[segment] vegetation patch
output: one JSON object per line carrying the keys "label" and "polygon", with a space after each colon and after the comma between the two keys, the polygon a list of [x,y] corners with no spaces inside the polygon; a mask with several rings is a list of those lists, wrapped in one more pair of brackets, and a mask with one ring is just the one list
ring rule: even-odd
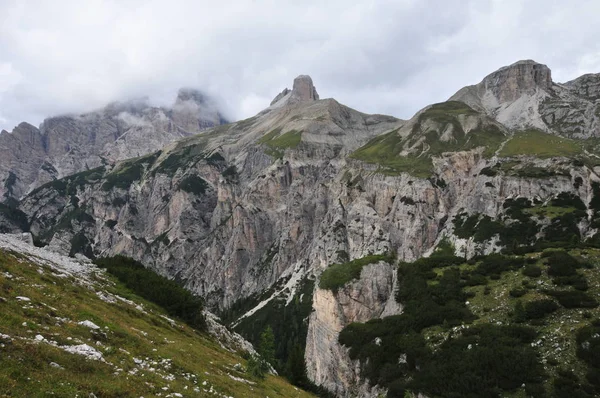
{"label": "vegetation patch", "polygon": [[381,255],[372,255],[357,259],[341,264],[334,264],[330,266],[320,275],[319,288],[335,291],[342,287],[349,282],[360,278],[361,271],[364,266],[382,261],[390,263],[394,262],[394,257],[392,255],[385,254]]}
{"label": "vegetation patch", "polygon": [[158,152],[138,158],[125,161],[118,165],[115,169],[105,176],[105,180],[101,187],[105,191],[109,191],[114,188],[118,188],[128,190],[133,183],[142,179],[144,172],[152,166],[161,153],[159,150]]}
{"label": "vegetation patch", "polygon": [[[600,362],[594,365],[595,346],[600,330],[589,324],[591,318],[600,315],[596,294],[600,294],[600,279],[594,265],[600,261],[600,249],[554,250],[521,256],[482,255],[467,262],[463,259],[443,256],[420,259],[413,263],[401,263],[398,270],[399,280],[397,299],[405,308],[401,315],[352,324],[343,329],[339,337],[340,343],[348,347],[351,358],[360,360],[362,377],[388,388],[388,397],[404,397],[407,392],[422,393],[428,396],[550,397],[595,396],[600,385]],[[554,278],[580,276],[589,280],[589,292],[552,287]],[[531,203],[521,201],[509,204],[518,218],[518,207],[527,208]]]}
{"label": "vegetation patch", "polygon": [[539,130],[528,130],[515,133],[511,139],[506,143],[500,152],[498,156],[505,157],[524,155],[535,156],[539,158],[561,157],[573,157],[583,153],[583,149],[580,143],[574,140],[569,139],[546,133]]}
{"label": "vegetation patch", "polygon": [[173,176],[178,169],[183,168],[191,168],[199,161],[205,158],[204,145],[202,144],[192,144],[182,148],[178,148],[169,153],[165,158],[160,161],[152,171],[152,175],[159,174],[163,174]]}
{"label": "vegetation patch", "polygon": [[179,189],[183,190],[183,191],[197,195],[201,195],[205,194],[206,190],[210,185],[202,178],[196,175],[188,175],[182,179],[179,183]]}
{"label": "vegetation patch", "polygon": [[164,308],[170,315],[177,316],[196,329],[205,330],[206,324],[202,313],[203,303],[201,299],[182,287],[174,281],[165,278],[146,268],[140,263],[130,258],[118,255],[113,257],[102,258],[95,260],[95,264],[105,269],[120,280],[126,286],[138,295]]}
{"label": "vegetation patch", "polygon": [[[253,377],[244,354],[228,351],[206,333],[199,332],[176,319],[170,321],[164,309],[136,295],[110,274],[95,270],[87,283],[82,283],[79,275],[64,274],[39,262],[36,257],[0,250],[0,396],[31,397],[51,396],[68,397],[95,395],[99,397],[180,396],[228,396],[255,398],[273,397],[308,397],[312,395],[292,386],[280,377],[268,374],[264,379]],[[85,344],[102,355],[106,362],[65,351]],[[85,321],[93,323],[100,329],[87,328]],[[30,301],[20,301],[15,297],[27,297]]]}
{"label": "vegetation patch", "polygon": [[301,131],[292,130],[280,135],[282,128],[276,128],[259,139],[258,143],[266,145],[269,149],[267,154],[276,158],[282,158],[283,154],[286,149],[294,149],[301,143],[302,133]]}
{"label": "vegetation patch", "polygon": [[465,133],[460,122],[459,117],[479,114],[467,105],[461,102],[448,101],[443,103],[435,104],[420,114],[411,134],[404,138],[399,135],[397,130],[376,137],[353,153],[351,157],[365,162],[380,165],[379,172],[391,175],[395,175],[405,172],[418,177],[425,178],[431,176],[433,169],[431,157],[441,156],[445,152],[451,152],[471,150],[480,147],[484,147],[484,156],[491,157],[505,138],[504,134],[495,124],[489,124],[485,128]]}

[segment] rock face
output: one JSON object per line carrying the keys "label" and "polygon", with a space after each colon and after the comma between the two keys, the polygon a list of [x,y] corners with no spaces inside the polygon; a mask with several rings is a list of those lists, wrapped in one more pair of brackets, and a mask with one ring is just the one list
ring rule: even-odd
{"label": "rock face", "polygon": [[18,199],[35,188],[49,181],[120,160],[144,155],[157,150],[173,141],[226,122],[209,99],[196,90],[182,88],[172,109],[151,107],[144,101],[132,101],[124,103],[114,103],[98,111],[75,116],[63,116],[46,119],[41,125],[39,129],[23,122],[10,133],[3,131],[0,135],[0,199]]}
{"label": "rock face", "polygon": [[[207,306],[219,311],[253,295],[267,294],[274,289],[292,298],[297,284],[305,278],[318,278],[329,265],[376,254],[395,253],[398,259],[410,261],[430,253],[444,242],[454,247],[455,253],[469,257],[502,249],[498,233],[482,240],[456,229],[461,216],[485,217],[500,222],[508,216],[507,202],[519,198],[546,205],[561,194],[580,198],[586,207],[592,204],[600,177],[591,162],[557,156],[513,155],[500,157],[501,149],[512,136],[501,120],[510,120],[508,127],[539,125],[555,134],[573,135],[571,130],[553,130],[544,118],[559,108],[551,102],[566,97],[585,107],[592,103],[596,88],[593,77],[563,85],[552,84],[548,68],[527,62],[513,65],[478,85],[460,91],[462,100],[472,103],[472,109],[454,101],[427,107],[409,121],[357,112],[331,99],[319,100],[311,80],[300,76],[292,90],[284,90],[274,104],[253,118],[211,129],[207,133],[181,139],[152,154],[72,176],[37,189],[22,200],[18,208],[25,213],[34,237],[64,252],[130,256],[162,274],[180,281],[190,290],[206,298]],[[315,288],[312,314],[309,318],[305,357],[310,379],[342,396],[376,396],[380,391],[359,378],[359,364],[350,361],[347,350],[336,342],[339,332],[346,324],[399,313],[403,307],[394,301],[394,266],[384,263],[364,266],[360,277],[334,292]],[[580,240],[597,233],[591,209],[567,231]],[[593,122],[584,111],[580,126],[583,136],[594,136]],[[541,236],[550,222],[539,217],[533,221]],[[24,125],[21,140],[36,139],[36,132]],[[567,106],[564,117],[574,117],[578,108]],[[245,315],[251,319],[252,311],[270,300],[269,296]],[[519,107],[524,98],[531,100],[525,108]]]}
{"label": "rock face", "polygon": [[599,124],[596,100],[599,98],[600,76],[596,74],[585,75],[570,82],[562,84],[552,82],[550,69],[545,65],[529,60],[518,62],[500,69],[484,78],[481,83],[463,88],[450,98],[451,100],[462,101],[477,110],[485,112],[510,129],[519,129],[536,128],[554,134],[577,138],[587,138],[600,136]]}
{"label": "rock face", "polygon": [[300,75],[294,79],[292,91],[287,88],[277,95],[271,103],[271,107],[278,107],[305,102],[315,101],[319,100],[319,96],[310,76],[306,75]]}
{"label": "rock face", "polygon": [[395,280],[395,267],[383,262],[364,267],[359,280],[353,281],[337,292],[317,288],[313,297],[313,312],[310,317],[306,349],[307,372],[310,379],[339,396],[377,397],[381,392],[377,389],[373,389],[360,378],[360,364],[349,359],[348,350],[339,344],[338,335],[343,328],[353,322],[365,322],[372,319],[401,313],[402,307],[396,303],[394,296]]}

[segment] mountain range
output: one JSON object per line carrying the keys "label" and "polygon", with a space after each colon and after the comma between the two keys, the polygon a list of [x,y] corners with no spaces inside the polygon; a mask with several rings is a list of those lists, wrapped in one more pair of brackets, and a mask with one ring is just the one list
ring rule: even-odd
{"label": "mountain range", "polygon": [[[479,84],[462,88],[447,101],[425,107],[409,120],[361,113],[332,99],[321,99],[310,77],[301,74],[258,115],[229,124],[195,92],[182,90],[172,110],[120,103],[91,114],[47,119],[39,129],[23,123],[11,133],[0,133],[0,173],[5,201],[0,213],[0,229],[6,232],[30,232],[36,244],[65,255],[94,257],[126,255],[202,297],[209,308],[221,314],[222,321],[254,343],[268,324],[276,335],[276,368],[301,385],[311,382],[338,396],[565,396],[592,396],[600,391],[598,364],[587,358],[598,349],[598,281],[600,185],[600,75],[585,75],[567,83],[553,83],[549,67],[529,60],[516,62],[485,77]],[[492,356],[493,377],[467,366]],[[305,374],[285,371],[298,352],[304,360]],[[443,374],[460,362],[464,373],[479,375],[473,380]],[[565,304],[564,297],[580,294],[577,303]]]}

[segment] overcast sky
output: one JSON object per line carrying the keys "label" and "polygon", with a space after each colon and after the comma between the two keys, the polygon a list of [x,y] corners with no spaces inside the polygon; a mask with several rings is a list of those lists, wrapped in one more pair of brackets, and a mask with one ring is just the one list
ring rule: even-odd
{"label": "overcast sky", "polygon": [[37,125],[46,117],[57,114],[83,112],[101,107],[111,101],[148,96],[154,103],[167,104],[172,102],[178,88],[184,86],[199,88],[220,100],[228,116],[234,120],[251,116],[262,109],[299,74],[311,74],[321,98],[331,97],[360,111],[389,114],[406,119],[426,104],[443,101],[463,86],[479,82],[486,74],[520,59],[532,59],[550,66],[555,81],[568,81],[584,73],[600,72],[600,1],[502,0],[394,0],[386,1],[310,0],[296,1],[224,0],[218,1],[139,0],[64,0],[44,1],[0,0],[0,127],[10,130],[22,120]]}

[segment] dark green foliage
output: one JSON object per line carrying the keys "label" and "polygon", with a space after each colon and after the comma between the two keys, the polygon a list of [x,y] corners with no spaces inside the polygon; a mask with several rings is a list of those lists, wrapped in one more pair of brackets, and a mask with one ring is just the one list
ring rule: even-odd
{"label": "dark green foliage", "polygon": [[576,212],[569,213],[553,218],[550,224],[544,230],[544,240],[551,242],[561,242],[566,244],[573,243],[577,244],[580,240],[580,233],[577,225],[582,218],[586,216],[584,211],[574,211]]}
{"label": "dark green foliage", "polygon": [[586,377],[587,381],[595,387],[597,393],[600,393],[600,325],[593,323],[582,328],[576,333],[577,351],[577,357],[587,365],[588,369]]}
{"label": "dark green foliage", "polygon": [[480,171],[480,175],[484,175],[486,176],[493,177],[497,175],[498,173],[498,171],[496,167],[485,167]]}
{"label": "dark green foliage", "polygon": [[181,180],[179,184],[179,188],[184,191],[197,195],[203,195],[206,191],[209,186],[207,182],[202,178],[196,175],[188,175]]}
{"label": "dark green foliage", "polygon": [[552,199],[551,204],[552,206],[561,207],[572,207],[578,210],[586,210],[586,207],[582,200],[576,195],[572,193],[568,192],[561,192],[556,198]]}
{"label": "dark green foliage", "polygon": [[582,385],[578,377],[570,370],[562,369],[558,371],[557,377],[553,380],[553,398],[591,398],[595,396],[589,386]]}
{"label": "dark green foliage", "polygon": [[254,377],[260,379],[264,379],[266,374],[269,370],[269,366],[268,362],[261,357],[257,355],[251,355],[247,362],[247,369],[248,373]]}
{"label": "dark green foliage", "polygon": [[105,222],[105,226],[106,226],[111,229],[113,229],[117,224],[118,223],[117,220],[108,220],[106,221]]}
{"label": "dark green foliage", "polygon": [[527,264],[522,271],[523,275],[533,278],[535,278],[540,277],[542,273],[542,268],[534,264]]}
{"label": "dark green foliage", "polygon": [[276,365],[275,350],[275,339],[272,328],[268,325],[261,334],[260,338],[260,342],[258,348],[258,352],[262,358],[272,365]]}
{"label": "dark green foliage", "polygon": [[415,201],[411,198],[404,196],[400,199],[400,202],[406,205],[415,205]]}
{"label": "dark green foliage", "polygon": [[85,185],[94,183],[101,180],[106,170],[104,166],[103,166],[77,173],[58,180],[54,180],[43,185],[33,190],[28,196],[34,196],[46,190],[52,190],[61,196],[68,196],[66,195],[74,196],[77,192],[77,188]]}
{"label": "dark green foliage", "polygon": [[448,397],[501,397],[506,392],[515,390],[523,384],[537,384],[543,380],[544,372],[535,351],[530,345],[536,335],[534,329],[518,326],[505,326],[484,325],[468,328],[461,337],[447,340],[421,367],[421,371],[416,373],[414,380],[408,385],[418,391],[422,391],[433,396]]}
{"label": "dark green foliage", "polygon": [[74,235],[70,242],[71,244],[71,248],[68,256],[74,257],[78,253],[82,254],[91,259],[95,258],[92,247],[93,241],[89,240],[85,235],[83,231],[81,231]]}
{"label": "dark green foliage", "polygon": [[513,257],[505,256],[497,254],[492,254],[483,258],[483,259],[478,265],[475,271],[476,272],[482,275],[498,275],[504,272],[512,270],[520,269],[524,264],[524,259],[521,257]]}
{"label": "dark green foliage", "polygon": [[267,326],[261,334],[257,351],[260,356],[252,355],[248,362],[248,370],[251,375],[257,378],[264,379],[265,375],[269,370],[269,365],[273,366],[276,362],[275,357],[275,340],[273,332],[270,326]]}
{"label": "dark green foliage", "polygon": [[573,257],[564,251],[552,251],[543,253],[542,256],[547,258],[548,266],[548,276],[562,277],[575,275],[577,273],[577,269],[581,267],[580,263]]}
{"label": "dark green foliage", "polygon": [[193,166],[205,156],[203,145],[192,145],[178,149],[168,154],[156,167],[152,172],[154,174],[164,174],[172,176],[179,169],[183,167],[189,168]]}
{"label": "dark green foliage", "polygon": [[205,330],[206,326],[204,317],[202,313],[203,305],[202,300],[173,281],[161,276],[146,268],[140,263],[132,259],[119,255],[113,257],[96,259],[95,262],[99,267],[104,268],[111,274],[115,276],[128,288],[138,295],[164,308],[168,314],[179,317],[188,324],[198,330]]}
{"label": "dark green foliage", "polygon": [[[303,280],[300,284],[295,295],[287,306],[285,298],[277,298],[272,300],[249,317],[242,319],[234,329],[257,347],[261,339],[261,335],[267,326],[271,328],[274,336],[275,360],[273,365],[276,370],[297,385],[311,391],[316,391],[314,387],[306,377],[304,362],[304,348],[306,344],[308,325],[308,317],[312,310],[312,301],[314,286],[314,280]],[[261,301],[273,293],[268,291],[264,296],[254,297],[248,300],[242,300],[236,303],[226,312],[220,317],[227,322],[235,321],[238,317],[254,307]],[[301,368],[299,357],[301,357]]]}
{"label": "dark green foliage", "polygon": [[545,316],[554,312],[559,308],[558,304],[554,300],[548,299],[541,299],[539,300],[532,301],[524,303],[524,307],[526,319],[541,319],[545,317]]}
{"label": "dark green foliage", "polygon": [[518,298],[524,296],[526,293],[527,295],[528,290],[526,289],[514,288],[516,289],[512,289],[508,292],[511,297]]}
{"label": "dark green foliage", "polygon": [[589,208],[593,210],[600,211],[600,183],[596,182],[592,182],[591,184],[592,188],[593,196],[589,204]]}
{"label": "dark green foliage", "polygon": [[156,153],[136,159],[126,161],[122,163],[105,177],[105,181],[102,186],[103,191],[108,191],[114,188],[127,189],[135,182],[141,180],[142,177],[145,170],[151,166],[159,155],[160,151]]}
{"label": "dark green foliage", "polygon": [[239,177],[237,169],[235,165],[232,165],[227,168],[221,173],[224,178],[229,182],[236,183]]}
{"label": "dark green foliage", "polygon": [[[29,223],[26,214],[17,208],[0,203],[0,220],[4,218],[14,225],[20,229],[25,232],[29,230]],[[6,233],[11,232],[11,228],[7,226],[6,228],[0,224],[0,233]]]}
{"label": "dark green foliage", "polygon": [[566,308],[594,308],[598,307],[598,301],[586,293],[578,290],[572,291],[546,290],[545,293],[552,297],[556,298],[561,305]]}
{"label": "dark green foliage", "polygon": [[392,263],[394,260],[393,256],[385,254],[383,255],[374,255],[368,256],[345,263],[341,264],[334,264],[328,267],[321,275],[319,285],[320,289],[327,289],[335,291],[351,281],[360,278],[360,274],[364,266],[382,261]]}
{"label": "dark green foliage", "polygon": [[465,213],[457,215],[454,219],[454,234],[460,238],[467,239],[473,236],[474,242],[484,242],[499,234],[500,242],[503,246],[515,246],[516,249],[521,245],[528,245],[535,241],[535,235],[538,230],[537,225],[526,216],[523,213],[520,209],[509,209],[506,213],[513,214],[523,221],[512,222],[506,225],[499,220],[493,220],[489,216],[477,214],[469,216]]}

